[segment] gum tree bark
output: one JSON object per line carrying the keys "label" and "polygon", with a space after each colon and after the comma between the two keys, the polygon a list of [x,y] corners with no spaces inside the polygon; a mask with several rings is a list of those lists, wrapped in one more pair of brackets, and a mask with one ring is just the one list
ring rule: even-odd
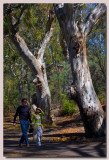
{"label": "gum tree bark", "polygon": [[79,25],[78,24],[77,19],[78,11],[77,9],[79,4],[74,3],[76,4],[54,4],[54,7],[57,18],[59,22],[62,33],[67,45],[69,53],[69,58],[71,66],[73,81],[71,91],[72,97],[77,103],[79,107],[80,113],[83,120],[83,122],[86,134],[89,136],[103,135],[104,133],[104,112],[98,99],[94,89],[93,86],[91,77],[88,64],[86,52],[86,39],[89,33],[90,33],[94,26],[101,18],[106,12],[106,8],[105,4],[98,4],[88,16],[84,22]]}
{"label": "gum tree bark", "polygon": [[48,43],[49,42],[53,32],[52,23],[54,19],[54,14],[50,12],[49,14],[49,18],[47,24],[47,29],[45,37],[39,50],[37,54],[36,53],[35,57],[29,49],[26,43],[23,38],[22,38],[17,30],[17,26],[19,25],[21,18],[21,17],[23,14],[24,9],[22,9],[20,16],[17,22],[15,24],[15,18],[14,18],[12,13],[9,14],[9,17],[11,14],[12,20],[12,32],[10,37],[12,41],[16,47],[19,52],[19,54],[24,60],[30,68],[35,78],[33,81],[36,87],[37,93],[37,107],[41,107],[41,108],[44,112],[45,113],[42,120],[43,120],[44,123],[52,123],[52,120],[50,116],[50,112],[51,96],[49,88],[47,79],[45,63],[43,58],[46,47]]}
{"label": "gum tree bark", "polygon": [[46,34],[45,38],[43,42],[42,46],[39,51],[37,57],[36,57],[31,53],[26,44],[23,38],[17,33],[11,37],[12,42],[14,43],[16,47],[19,52],[19,54],[24,60],[30,68],[35,77],[36,78],[32,81],[35,83],[37,92],[37,106],[42,108],[42,109],[45,113],[43,121],[45,123],[51,123],[50,112],[51,97],[48,84],[46,72],[45,63],[43,59],[44,52],[47,44],[49,42],[50,38],[52,35],[53,29],[51,28],[50,32]]}

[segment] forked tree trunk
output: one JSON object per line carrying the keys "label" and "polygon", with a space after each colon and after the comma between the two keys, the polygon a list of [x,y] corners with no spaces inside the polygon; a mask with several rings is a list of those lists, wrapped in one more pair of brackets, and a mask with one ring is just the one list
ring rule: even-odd
{"label": "forked tree trunk", "polygon": [[50,111],[51,97],[47,80],[45,65],[43,58],[44,53],[45,49],[44,49],[49,41],[53,31],[51,28],[50,33],[47,33],[44,40],[44,47],[40,48],[39,53],[38,51],[38,56],[36,57],[30,52],[23,38],[17,33],[11,37],[12,42],[13,42],[18,50],[20,55],[24,60],[30,68],[35,77],[36,78],[32,81],[35,83],[37,92],[37,107],[41,107],[42,109],[45,113],[43,120],[44,123],[51,123]]}
{"label": "forked tree trunk", "polygon": [[39,50],[36,56],[33,55],[27,46],[27,45],[24,40],[16,30],[16,26],[15,21],[13,15],[12,17],[13,35],[12,33],[11,39],[12,41],[15,45],[17,49],[19,54],[24,60],[30,68],[32,72],[35,77],[35,79],[33,81],[35,84],[37,92],[37,107],[41,107],[41,108],[44,112],[45,113],[43,117],[43,123],[47,123],[51,124],[52,122],[52,120],[50,116],[50,112],[51,96],[49,89],[46,72],[46,69],[44,59],[44,53],[47,45],[50,40],[51,37],[53,32],[53,28],[51,26],[54,19],[55,15],[53,11],[51,12],[50,10],[49,17],[47,24],[47,29],[45,37]]}
{"label": "forked tree trunk", "polygon": [[41,118],[43,118],[43,122],[46,123],[47,123],[51,124],[52,122],[52,120],[50,116],[50,110],[51,100],[51,96],[48,84],[46,72],[45,67],[43,68],[43,72],[42,76],[41,74],[36,76],[36,77],[33,81],[36,85],[37,89],[36,87],[37,91],[37,107],[41,107],[44,112],[44,116]]}
{"label": "forked tree trunk", "polygon": [[93,86],[91,77],[88,64],[86,52],[86,38],[89,33],[92,29],[95,24],[105,12],[106,8],[104,4],[101,4],[96,7],[88,17],[85,22],[79,26],[78,26],[75,18],[76,16],[75,14],[77,10],[77,8],[76,10],[77,4],[65,4],[63,5],[57,4],[54,5],[55,10],[60,26],[61,30],[66,41],[69,53],[69,57],[71,66],[72,74],[73,79],[72,90],[71,89],[73,99],[76,101],[79,107],[81,116],[83,120],[84,127],[87,135],[92,136],[99,135],[103,135],[104,133],[104,112],[98,99],[94,89]]}

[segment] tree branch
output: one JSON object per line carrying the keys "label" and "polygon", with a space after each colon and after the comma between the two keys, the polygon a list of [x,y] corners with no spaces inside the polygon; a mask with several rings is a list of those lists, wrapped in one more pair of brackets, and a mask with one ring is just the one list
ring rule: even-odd
{"label": "tree branch", "polygon": [[53,30],[55,29],[51,28],[49,32],[47,32],[43,41],[41,45],[41,48],[39,49],[37,59],[40,59],[42,62],[44,54],[44,53],[48,43],[49,42],[51,37],[53,33]]}
{"label": "tree branch", "polygon": [[54,12],[53,7],[50,11],[49,9],[49,12],[47,24],[46,29],[46,34],[49,30],[50,32],[50,29],[55,17],[56,17]]}
{"label": "tree branch", "polygon": [[88,36],[92,30],[93,28],[98,22],[106,13],[106,5],[104,4],[99,4],[93,9],[92,13],[91,13],[87,16],[86,20],[82,25],[82,31],[85,36]]}
{"label": "tree branch", "polygon": [[15,51],[12,47],[10,43],[7,41],[7,43],[10,49],[15,53]]}
{"label": "tree branch", "polygon": [[13,30],[14,30],[12,37],[11,35],[11,39],[15,45],[18,50],[20,55],[28,65],[31,69],[34,75],[40,74],[41,72],[41,65],[43,61],[43,58],[46,47],[51,37],[53,32],[53,28],[51,27],[53,20],[53,14],[52,17],[52,22],[50,19],[47,21],[50,21],[49,25],[48,29],[49,27],[49,31],[46,34],[44,39],[41,45],[41,47],[38,52],[37,55],[37,57],[36,57],[31,53],[26,44],[24,40],[19,34],[17,31],[15,26],[19,24],[20,22],[21,17],[25,9],[25,5],[22,9],[20,16],[17,23],[15,23],[15,19],[12,15]]}
{"label": "tree branch", "polygon": [[11,4],[7,3],[9,4],[4,4],[4,15],[10,14],[14,9],[20,8],[22,4]]}
{"label": "tree branch", "polygon": [[[14,65],[13,63],[10,67],[10,69],[12,73],[16,78],[17,76],[17,80],[18,78],[20,82],[22,79],[26,78],[26,75],[23,75],[21,70],[21,74],[16,74],[13,68],[15,66],[20,66],[22,71],[22,68],[24,68],[24,65],[16,63]],[[22,78],[19,78],[20,77]]]}
{"label": "tree branch", "polygon": [[42,62],[44,54],[44,53],[48,43],[49,42],[51,37],[53,33],[53,31],[52,24],[55,17],[55,14],[53,8],[49,11],[49,15],[46,28],[46,34],[44,39],[41,45],[41,47],[38,52],[37,59],[40,59]]}
{"label": "tree branch", "polygon": [[51,64],[45,67],[48,69],[52,67],[53,66],[63,68],[64,66],[58,63],[53,64],[55,63]]}
{"label": "tree branch", "polygon": [[10,69],[12,73],[16,78],[17,76],[17,79],[19,79],[18,75],[14,72],[13,67],[14,64],[13,63],[10,67]]}
{"label": "tree branch", "polygon": [[40,66],[41,64],[40,63],[30,51],[27,46],[23,38],[21,37],[20,36],[17,32],[15,35],[11,36],[11,39],[14,44],[18,50],[20,55],[24,60],[25,62],[26,60],[26,62],[31,69],[34,75],[38,75],[36,74],[40,73]]}
{"label": "tree branch", "polygon": [[14,26],[15,28],[18,24],[19,26],[19,24],[21,20],[22,14],[23,16],[24,11],[27,7],[27,5],[24,5],[22,9],[21,10],[20,16],[19,16],[18,20]]}

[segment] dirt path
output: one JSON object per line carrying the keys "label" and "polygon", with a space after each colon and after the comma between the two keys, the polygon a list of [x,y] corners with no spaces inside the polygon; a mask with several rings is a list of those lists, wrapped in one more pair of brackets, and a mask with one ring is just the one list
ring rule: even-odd
{"label": "dirt path", "polygon": [[44,128],[44,130],[42,140],[42,145],[41,147],[37,147],[35,141],[34,143],[32,134],[29,134],[29,136],[30,148],[26,148],[25,144],[23,148],[19,148],[18,143],[19,140],[21,135],[21,131],[17,128],[16,129],[11,127],[13,125],[12,124],[9,118],[5,119],[4,128],[4,157],[12,158],[19,157],[26,157],[30,158],[33,157],[35,158],[40,157],[45,158],[50,157],[54,158],[55,157],[68,157],[72,158],[77,157],[83,158],[85,157],[94,158],[106,157],[106,142],[104,137],[102,137],[98,139],[90,138],[90,139],[85,137],[85,135],[83,125],[79,116],[80,115],[76,115],[72,117],[59,117],[55,118],[56,126],[52,127]]}

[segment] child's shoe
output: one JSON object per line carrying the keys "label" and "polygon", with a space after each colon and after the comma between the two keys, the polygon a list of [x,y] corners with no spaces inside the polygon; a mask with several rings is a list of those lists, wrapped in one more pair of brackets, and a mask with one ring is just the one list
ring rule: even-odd
{"label": "child's shoe", "polygon": [[38,142],[37,146],[38,144],[39,148],[41,146],[41,142]]}

